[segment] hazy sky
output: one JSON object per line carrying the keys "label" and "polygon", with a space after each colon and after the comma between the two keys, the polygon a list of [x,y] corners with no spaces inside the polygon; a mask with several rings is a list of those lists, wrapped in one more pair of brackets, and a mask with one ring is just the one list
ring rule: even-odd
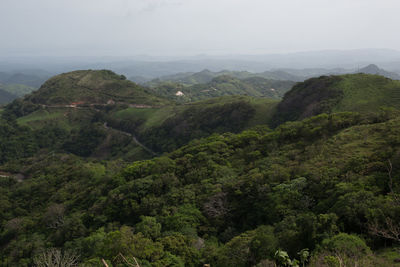
{"label": "hazy sky", "polygon": [[331,49],[388,48],[400,50],[399,17],[400,0],[0,0],[0,56],[14,55],[89,55],[93,56],[112,55],[116,56],[145,54],[156,55],[234,54],[253,54]]}

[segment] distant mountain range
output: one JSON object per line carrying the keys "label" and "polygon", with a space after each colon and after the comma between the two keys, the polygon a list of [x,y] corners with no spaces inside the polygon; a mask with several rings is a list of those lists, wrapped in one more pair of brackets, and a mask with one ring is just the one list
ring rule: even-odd
{"label": "distant mountain range", "polygon": [[204,69],[208,69],[214,72],[218,72],[222,70],[247,71],[258,73],[268,70],[303,69],[309,70],[316,69],[343,69],[355,71],[360,67],[373,63],[389,71],[400,72],[400,51],[385,49],[356,49],[354,50],[332,50],[274,54],[240,55],[202,55],[187,57],[153,57],[149,56],[117,57],[39,57],[0,58],[0,72],[13,72],[17,70],[22,73],[41,75],[48,73],[55,74],[81,69],[109,69],[129,77],[142,77],[148,81],[158,77],[184,72],[198,72]]}
{"label": "distant mountain range", "polygon": [[400,74],[394,72],[390,72],[380,68],[374,64],[370,64],[360,69],[353,69],[335,68],[331,69],[319,68],[295,69],[292,68],[278,69],[256,73],[257,72],[224,70],[215,72],[205,69],[199,72],[184,72],[171,75],[162,76],[153,80],[149,80],[141,76],[134,76],[130,77],[130,80],[145,85],[154,86],[164,81],[181,83],[185,85],[190,85],[210,82],[214,78],[219,76],[226,75],[240,79],[255,77],[261,77],[266,79],[283,80],[287,80],[296,82],[303,81],[309,78],[325,75],[337,75],[355,73],[377,74],[392,79],[400,80]]}
{"label": "distant mountain range", "polygon": [[[228,76],[241,80],[257,77],[269,80],[267,88],[258,88],[267,93],[264,89],[280,89],[275,85],[271,84],[271,81],[283,81],[300,82],[310,78],[325,75],[338,75],[354,73],[378,74],[396,80],[400,80],[400,74],[393,71],[389,71],[374,64],[359,68],[360,64],[351,68],[336,67],[332,68],[296,68],[298,61],[305,60],[308,55],[311,61],[317,55],[326,55],[331,61],[334,54],[343,58],[347,55],[351,55],[351,51],[343,52],[324,51],[326,52],[300,53],[283,55],[252,57],[239,56],[228,59],[224,57],[211,57],[203,56],[194,58],[160,62],[148,60],[148,61],[96,63],[86,64],[94,69],[104,65],[123,74],[128,75],[129,79],[137,83],[153,88],[167,89],[175,94],[179,85],[175,89],[171,87],[172,83],[180,84],[184,86],[190,86],[209,83],[214,79],[221,76]],[[51,70],[45,63],[42,69],[28,68],[24,68],[0,72],[0,89],[10,94],[2,99],[2,103],[6,103],[15,98],[26,94],[38,88],[52,75],[50,71],[72,68],[66,63],[61,64]],[[375,56],[370,56],[364,51],[353,51],[362,63],[367,59],[373,59],[392,69],[396,67],[397,54],[392,51],[369,51]],[[228,94],[239,93],[235,88],[219,91],[217,96]],[[271,68],[271,66],[286,66],[285,62],[289,62],[289,58],[293,59],[291,68]],[[274,95],[267,94],[270,97],[275,97],[288,90],[287,86],[292,83],[285,83],[284,91]],[[196,93],[190,97],[197,100],[204,99],[202,95]],[[0,70],[6,70],[6,66],[1,62]],[[210,68],[199,71],[195,70],[205,66]],[[239,94],[248,94],[250,90],[245,90]],[[393,61],[388,64],[391,54]],[[267,60],[275,63],[268,65]],[[278,59],[284,60],[278,65]],[[225,70],[218,70],[225,66]],[[189,70],[181,73],[180,70]],[[209,90],[203,87],[202,91]],[[257,71],[262,69],[267,71]],[[256,96],[258,94],[249,94]]]}

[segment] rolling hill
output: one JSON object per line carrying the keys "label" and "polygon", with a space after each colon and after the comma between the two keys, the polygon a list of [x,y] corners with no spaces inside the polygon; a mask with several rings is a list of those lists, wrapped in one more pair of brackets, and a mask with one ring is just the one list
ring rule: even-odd
{"label": "rolling hill", "polygon": [[136,84],[126,80],[124,76],[115,74],[111,71],[105,70],[84,70],[66,73],[58,75],[46,81],[39,89],[25,98],[25,101],[30,101],[35,104],[51,105],[58,104],[62,104],[66,105],[74,102],[78,102],[92,104],[105,104],[109,101],[120,102],[135,104],[161,105],[169,102],[154,96],[144,88]]}
{"label": "rolling hill", "polygon": [[154,93],[178,102],[190,102],[207,99],[215,97],[235,95],[246,95],[256,97],[266,97],[276,99],[281,99],[285,93],[296,83],[291,81],[271,80],[258,77],[253,77],[241,79],[226,75],[222,75],[214,78],[209,82],[200,84],[196,84],[189,86],[185,86],[182,84],[171,82],[164,82],[157,85],[157,87],[151,89]]}
{"label": "rolling hill", "polygon": [[[8,105],[3,114],[9,118],[17,118],[18,123],[36,130],[48,127],[56,127],[73,136],[70,140],[59,141],[58,149],[71,152],[78,155],[110,157],[121,156],[111,151],[109,147],[114,139],[114,147],[120,147],[121,142],[128,142],[122,136],[131,136],[130,144],[139,148],[140,152],[127,153],[132,160],[135,153],[140,157],[146,158],[154,154],[152,150],[158,153],[170,151],[195,139],[205,137],[213,133],[232,132],[236,133],[255,126],[268,123],[271,118],[278,101],[270,98],[255,98],[247,96],[228,96],[184,104],[179,104],[158,96],[149,89],[137,85],[110,71],[93,71],[89,70],[61,74],[50,79],[42,85],[40,89]],[[98,140],[90,146],[81,145],[81,150],[73,144],[89,138],[86,128],[93,129],[97,132]],[[224,82],[236,82],[242,85],[240,80],[223,76],[216,78],[218,84],[224,86]],[[103,153],[98,152],[102,148]],[[258,95],[262,93],[255,91]]]}
{"label": "rolling hill", "polygon": [[293,89],[286,93],[283,99],[278,106],[274,118],[274,125],[278,125],[286,121],[293,121],[323,113],[327,113],[347,111],[366,113],[371,112],[378,112],[383,108],[400,108],[400,81],[393,80],[378,75],[364,74],[349,74],[338,76],[322,76],[318,78],[313,78],[294,86]]}

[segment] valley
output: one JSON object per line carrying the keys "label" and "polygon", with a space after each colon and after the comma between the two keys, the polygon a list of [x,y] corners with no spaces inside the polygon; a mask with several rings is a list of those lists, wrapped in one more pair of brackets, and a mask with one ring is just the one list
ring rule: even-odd
{"label": "valley", "polygon": [[[103,260],[111,266],[127,266],[136,261],[143,266],[269,266],[279,261],[278,252],[301,261],[298,252],[309,252],[303,262],[310,266],[320,266],[329,259],[333,262],[343,261],[349,266],[396,266],[398,237],[390,225],[398,225],[400,206],[396,202],[399,192],[400,156],[400,82],[374,74],[353,74],[322,76],[299,82],[282,82],[284,88],[275,95],[270,94],[271,82],[278,92],[278,81],[255,78],[238,79],[222,75],[195,85],[173,85],[168,89],[138,85],[111,71],[105,70],[81,70],[61,74],[50,78],[37,90],[4,106],[0,111],[0,224],[0,264],[26,266],[41,259],[38,252],[50,253],[49,248],[58,248],[77,257],[82,266],[102,266]],[[177,89],[192,93],[184,102],[170,95]],[[197,93],[211,86],[222,94],[206,95]]]}

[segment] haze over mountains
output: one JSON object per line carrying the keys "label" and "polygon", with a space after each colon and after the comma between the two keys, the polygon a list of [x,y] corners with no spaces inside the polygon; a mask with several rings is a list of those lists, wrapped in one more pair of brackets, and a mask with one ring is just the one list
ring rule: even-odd
{"label": "haze over mountains", "polygon": [[17,267],[357,267],[400,267],[400,37],[398,33],[400,0],[282,0],[278,1],[246,0],[0,0],[0,266]]}
{"label": "haze over mountains", "polygon": [[[37,89],[49,77],[60,73],[78,69],[109,69],[125,75],[128,79],[146,86],[154,87],[164,82],[171,82],[186,85],[202,84],[209,83],[212,79],[222,75],[227,75],[234,78],[243,79],[253,77],[260,77],[265,79],[297,82],[323,75],[341,74],[362,72],[372,74],[379,74],[392,79],[400,79],[400,53],[393,50],[368,49],[364,50],[324,51],[252,56],[201,56],[186,58],[137,56],[129,59],[113,58],[36,58],[32,57],[4,58],[0,61],[0,89],[5,92],[0,100],[2,104]],[[272,86],[266,89],[276,89]]]}
{"label": "haze over mountains", "polygon": [[33,69],[48,72],[55,74],[81,69],[110,69],[128,77],[135,76],[143,76],[147,78],[153,78],[183,72],[198,72],[205,69],[216,71],[226,70],[239,71],[261,72],[273,69],[296,69],[325,68],[329,69],[340,68],[354,70],[372,63],[390,71],[400,71],[400,52],[395,50],[383,49],[363,49],[361,50],[331,50],[291,53],[284,54],[232,55],[216,56],[206,55],[202,55],[191,57],[158,57],[154,56],[96,57],[37,57],[33,56],[7,57],[0,57],[0,71],[4,71],[9,72],[14,70]]}

